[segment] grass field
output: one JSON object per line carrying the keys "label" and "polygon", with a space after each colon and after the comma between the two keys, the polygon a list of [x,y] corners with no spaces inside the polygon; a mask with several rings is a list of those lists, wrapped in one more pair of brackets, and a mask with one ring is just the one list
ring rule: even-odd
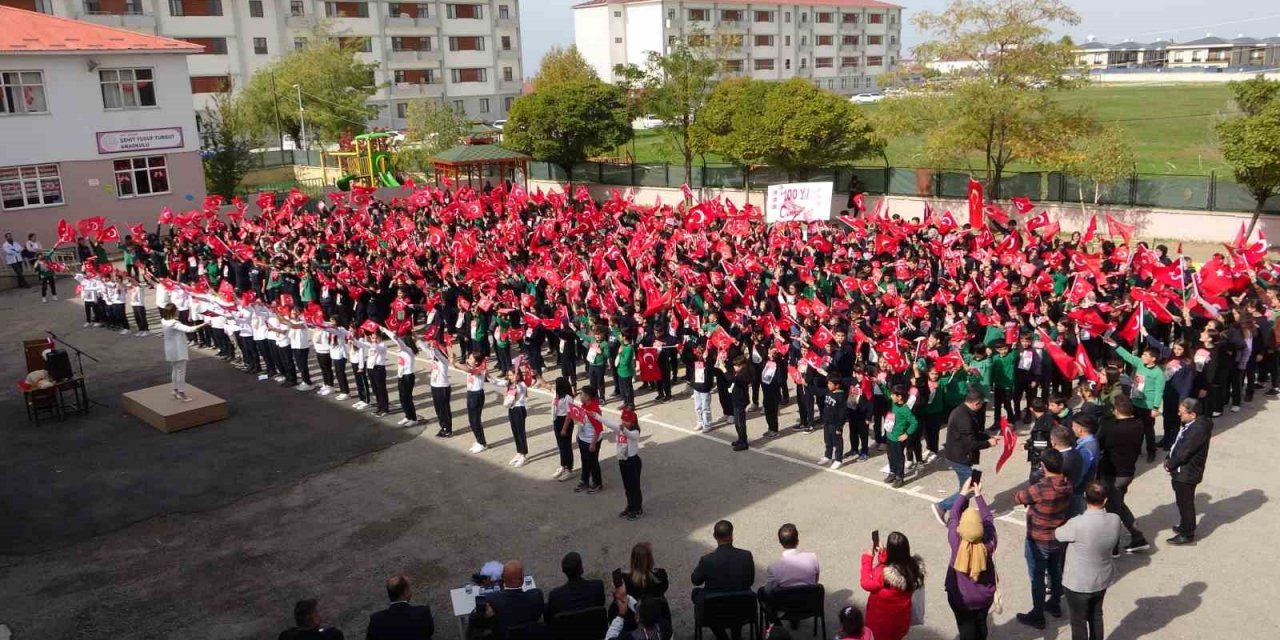
{"label": "grass field", "polygon": [[[1229,172],[1217,149],[1214,124],[1235,114],[1226,84],[1178,84],[1174,85],[1094,86],[1064,94],[1061,99],[1068,106],[1091,104],[1100,120],[1118,122],[1127,130],[1137,159],[1137,172],[1142,173],[1201,175]],[[679,154],[667,149],[661,135],[654,131],[640,131],[635,140],[635,158],[640,163],[679,162]],[[892,140],[888,149],[890,165],[908,167],[924,164],[919,154],[923,141],[921,137],[909,136]],[[713,154],[706,158],[707,163],[719,163],[723,160]],[[1012,170],[1036,168],[1026,165],[1015,165]],[[866,164],[879,164],[878,159],[867,159]]]}

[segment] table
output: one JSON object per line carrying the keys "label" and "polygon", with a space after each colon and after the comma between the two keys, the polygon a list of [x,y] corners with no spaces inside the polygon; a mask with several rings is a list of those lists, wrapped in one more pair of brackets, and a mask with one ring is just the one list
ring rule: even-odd
{"label": "table", "polygon": [[[481,591],[475,586],[471,585],[471,593],[467,593],[467,587],[456,588],[449,591],[453,613],[457,621],[459,632],[459,637],[465,637],[465,620],[475,609],[476,596],[486,593],[492,593],[497,590]],[[538,588],[532,576],[527,576],[521,591],[527,591]]]}

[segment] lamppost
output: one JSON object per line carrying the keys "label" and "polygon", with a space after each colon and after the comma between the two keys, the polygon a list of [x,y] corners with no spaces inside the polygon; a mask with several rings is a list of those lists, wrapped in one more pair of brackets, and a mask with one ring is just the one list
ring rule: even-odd
{"label": "lamppost", "polygon": [[306,133],[304,107],[303,106],[300,84],[293,84],[297,94],[300,122],[300,143],[304,152],[307,150],[306,143],[307,137]]}

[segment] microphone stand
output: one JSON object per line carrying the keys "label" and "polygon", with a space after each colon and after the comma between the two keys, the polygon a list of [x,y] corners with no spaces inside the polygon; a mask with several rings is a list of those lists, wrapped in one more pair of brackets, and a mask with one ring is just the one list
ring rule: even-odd
{"label": "microphone stand", "polygon": [[102,364],[100,360],[69,343],[55,334],[51,331],[45,331],[54,342],[62,345],[74,351],[76,359],[77,374],[80,379],[80,385],[84,392],[84,396],[86,401],[89,406],[105,406],[90,399],[87,392],[83,367],[83,358],[87,358],[96,363]]}

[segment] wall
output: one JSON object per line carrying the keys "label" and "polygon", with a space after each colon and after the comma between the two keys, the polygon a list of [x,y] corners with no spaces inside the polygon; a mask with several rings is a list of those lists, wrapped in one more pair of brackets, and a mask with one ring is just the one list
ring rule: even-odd
{"label": "wall", "polygon": [[665,52],[665,44],[663,40],[665,18],[661,1],[648,4],[632,4],[620,5],[624,9],[625,23],[625,33],[626,61],[642,65],[647,60],[649,52],[655,51],[661,54]]}
{"label": "wall", "polygon": [[[600,78],[611,82],[613,61],[611,56],[612,38],[609,27],[612,7],[608,5],[573,9],[575,45],[586,61],[593,67]],[[534,65],[540,64],[540,61],[533,61]]]}
{"label": "wall", "polygon": [[[1133,209],[1109,212],[1120,221],[1136,225],[1135,236],[1164,240],[1213,243],[1229,243],[1233,241],[1242,223],[1248,224],[1251,217],[1249,213],[1171,210]],[[1039,208],[1046,210],[1061,226],[1064,233],[1084,231],[1091,216],[1082,213],[1080,206],[1060,203],[1047,203]],[[747,194],[741,190],[701,189],[701,198],[721,196],[741,205],[745,201],[759,208],[764,206],[766,191],[754,190]],[[908,219],[921,217],[926,199],[913,197],[887,196],[889,213],[900,215]],[[660,199],[662,203],[673,204],[683,199],[680,189],[640,187],[633,190],[636,203],[651,204]],[[963,223],[968,206],[964,200],[930,199],[927,203],[937,211],[952,210]],[[607,200],[614,189],[626,194],[628,187],[588,184],[588,190],[596,200]],[[1280,217],[1264,216],[1257,226],[1269,237],[1280,237]],[[552,181],[530,180],[527,189],[562,190],[563,184]],[[847,194],[836,193],[833,198],[831,214],[833,218],[846,206]],[[882,197],[868,195],[864,201],[870,211],[875,211]],[[1105,224],[1100,220],[1100,233],[1105,233]],[[1006,204],[1004,208],[1013,212],[1013,206]]]}
{"label": "wall", "polygon": [[[1159,83],[1163,84],[1176,83],[1224,83],[1251,79],[1259,74],[1247,72],[1243,73],[1228,73],[1163,71],[1165,72],[1150,71],[1146,72],[1110,73],[1090,73],[1088,77],[1093,83],[1106,83],[1123,84],[1128,83],[1151,84]],[[1271,80],[1280,79],[1280,72],[1274,71],[1260,74]]]}

